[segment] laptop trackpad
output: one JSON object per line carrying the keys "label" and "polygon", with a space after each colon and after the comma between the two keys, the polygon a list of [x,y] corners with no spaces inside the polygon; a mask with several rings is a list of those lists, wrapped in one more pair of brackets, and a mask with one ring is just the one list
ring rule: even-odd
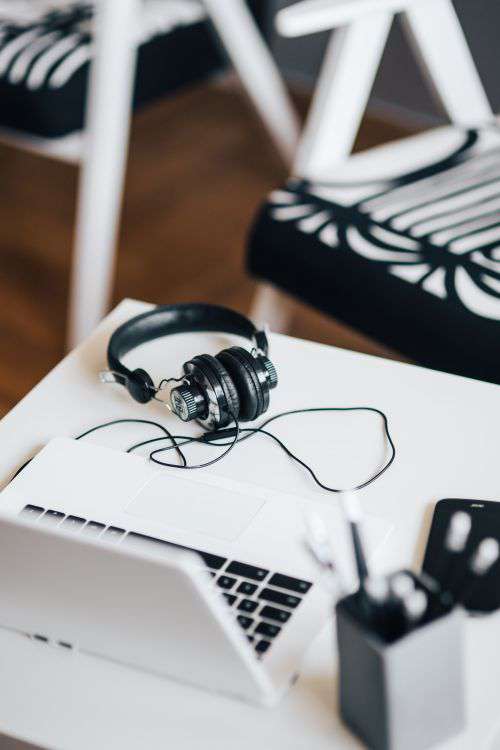
{"label": "laptop trackpad", "polygon": [[233,541],[244,531],[265,503],[265,499],[254,494],[247,494],[242,487],[234,483],[211,476],[207,477],[207,482],[202,482],[164,472],[151,478],[139,491],[127,507],[126,512],[139,517],[181,530],[204,534],[227,541]]}

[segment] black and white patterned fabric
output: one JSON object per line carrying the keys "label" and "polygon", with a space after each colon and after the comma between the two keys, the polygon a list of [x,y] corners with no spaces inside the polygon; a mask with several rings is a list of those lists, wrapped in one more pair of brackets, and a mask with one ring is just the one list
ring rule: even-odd
{"label": "black and white patterned fabric", "polygon": [[[248,267],[260,279],[268,280],[319,309],[354,326],[425,365],[439,369],[500,383],[500,130],[494,128],[465,132],[451,127],[420,136],[351,158],[353,169],[344,170],[345,178],[318,184],[292,179],[284,188],[273,192],[258,216],[249,240]],[[410,163],[416,166],[402,174],[388,175],[388,165]]]}
{"label": "black and white patterned fabric", "polygon": [[[95,2],[75,2],[71,0],[0,0],[0,125],[46,137],[61,136],[82,128],[88,71],[93,52],[92,24]],[[197,0],[144,0],[142,15],[136,31],[136,42],[139,49],[134,104],[138,106],[210,74],[222,66],[223,61],[215,36],[208,24],[202,3]]]}

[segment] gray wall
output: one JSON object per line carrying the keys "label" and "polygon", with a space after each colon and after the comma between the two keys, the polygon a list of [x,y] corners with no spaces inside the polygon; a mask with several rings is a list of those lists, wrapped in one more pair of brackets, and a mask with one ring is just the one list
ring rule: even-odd
{"label": "gray wall", "polygon": [[[395,22],[374,89],[371,106],[402,120],[427,121],[441,117],[423,81],[411,51],[397,21]],[[500,0],[453,0],[456,7],[481,76],[494,109],[500,112],[500,52],[498,40],[500,33]],[[274,35],[273,44],[279,63],[289,79],[309,85],[313,84],[319,68],[328,34],[318,34],[296,39],[284,39]],[[293,4],[293,0],[271,0],[275,10]]]}

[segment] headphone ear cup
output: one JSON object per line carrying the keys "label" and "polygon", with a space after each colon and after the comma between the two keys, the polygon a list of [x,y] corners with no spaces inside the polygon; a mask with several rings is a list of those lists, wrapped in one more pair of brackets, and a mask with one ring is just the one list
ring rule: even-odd
{"label": "headphone ear cup", "polygon": [[217,358],[207,354],[203,354],[193,358],[193,362],[197,364],[201,364],[210,369],[211,373],[217,378],[220,384],[227,404],[221,405],[220,414],[227,413],[229,418],[223,418],[217,427],[226,427],[234,418],[238,418],[240,410],[240,398],[236,387],[230,375],[224,366]]}
{"label": "headphone ear cup", "polygon": [[218,354],[216,358],[221,362],[231,377],[238,391],[240,402],[240,413],[239,417],[241,421],[252,421],[259,417],[265,410],[265,404],[264,395],[257,374],[253,365],[253,357],[245,350],[240,347],[231,347]]}

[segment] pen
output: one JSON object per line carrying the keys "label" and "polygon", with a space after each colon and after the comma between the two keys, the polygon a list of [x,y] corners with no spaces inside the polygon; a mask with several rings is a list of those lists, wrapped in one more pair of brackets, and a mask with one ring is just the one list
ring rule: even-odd
{"label": "pen", "polygon": [[341,498],[343,510],[349,525],[352,541],[356,565],[360,586],[362,586],[369,573],[361,537],[360,524],[362,520],[362,511],[357,497],[351,492],[341,492]]}

